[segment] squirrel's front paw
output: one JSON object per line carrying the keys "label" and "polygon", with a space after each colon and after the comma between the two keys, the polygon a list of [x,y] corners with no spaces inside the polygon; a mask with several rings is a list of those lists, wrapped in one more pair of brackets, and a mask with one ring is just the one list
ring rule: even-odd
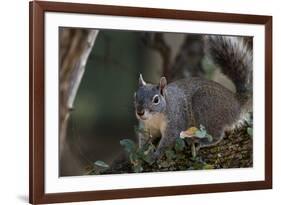
{"label": "squirrel's front paw", "polygon": [[161,159],[162,155],[163,157],[164,151],[165,150],[158,149],[152,154],[152,158],[153,162],[155,162],[160,159]]}
{"label": "squirrel's front paw", "polygon": [[163,152],[159,151],[161,150],[157,150],[152,154],[152,158],[153,162],[155,162],[159,160],[159,158],[160,160],[163,155]]}

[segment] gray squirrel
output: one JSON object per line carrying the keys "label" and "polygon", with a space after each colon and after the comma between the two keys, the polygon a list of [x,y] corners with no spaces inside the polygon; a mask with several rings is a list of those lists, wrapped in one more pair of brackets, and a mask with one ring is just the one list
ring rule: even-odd
{"label": "gray squirrel", "polygon": [[[180,136],[180,133],[193,126],[197,127],[203,125],[208,133],[212,136],[212,140],[202,138],[199,142],[199,147],[211,146],[220,142],[226,129],[230,129],[240,121],[243,114],[251,110],[252,97],[252,47],[244,40],[247,38],[224,36],[217,36],[214,35],[206,37],[206,42],[207,52],[213,60],[221,69],[222,73],[232,80],[236,88],[236,92],[234,93],[223,86],[213,81],[197,77],[193,77],[177,80],[168,84],[165,77],[161,77],[160,81],[157,85],[146,83],[140,73],[139,86],[134,96],[134,100],[136,116],[143,128],[149,132],[149,136],[153,138],[160,136],[160,140],[154,154],[155,159],[161,157],[167,148],[174,145],[176,138]],[[139,144],[141,147],[146,140],[147,135],[139,135]]]}

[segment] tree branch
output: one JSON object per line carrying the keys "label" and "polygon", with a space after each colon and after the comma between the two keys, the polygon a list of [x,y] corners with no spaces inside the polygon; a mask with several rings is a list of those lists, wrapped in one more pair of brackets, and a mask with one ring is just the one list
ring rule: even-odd
{"label": "tree branch", "polygon": [[204,41],[202,35],[190,34],[186,34],[185,39],[178,52],[171,66],[171,80],[175,80],[188,77],[201,77],[205,75],[204,71],[202,67],[202,62],[204,55]]}
{"label": "tree branch", "polygon": [[161,55],[162,61],[163,75],[167,78],[168,82],[169,80],[171,69],[170,65],[171,57],[171,50],[164,38],[163,33],[149,33],[145,32],[143,37],[143,41],[146,46],[159,52],[160,56]]}
{"label": "tree branch", "polygon": [[65,151],[65,147],[67,144],[66,138],[67,136],[67,129],[70,113],[73,108],[73,105],[80,83],[84,73],[86,64],[90,53],[93,47],[95,41],[98,34],[98,30],[85,29],[65,28],[60,28],[59,32],[60,40],[59,48],[60,50],[59,63],[60,67],[59,74],[59,95],[60,99],[59,122],[60,144],[59,142],[60,150],[60,159]]}
{"label": "tree branch", "polygon": [[[244,168],[253,166],[253,138],[247,132],[247,126],[244,126],[231,131],[232,132],[226,132],[224,138],[215,146],[201,148],[198,153],[200,159],[195,160],[193,159],[190,147],[187,147],[184,151],[184,159],[178,160],[174,159],[172,164],[167,163],[165,157],[159,160],[151,165],[144,163],[142,172],[169,171],[173,171],[194,169],[205,169],[236,168]],[[134,172],[132,164],[128,156],[125,151],[118,157],[117,157],[110,167],[110,168],[102,172],[101,174],[111,174],[130,173]],[[168,165],[164,167],[160,167],[161,163],[163,165],[164,163]],[[201,166],[205,164],[205,163],[209,166]]]}

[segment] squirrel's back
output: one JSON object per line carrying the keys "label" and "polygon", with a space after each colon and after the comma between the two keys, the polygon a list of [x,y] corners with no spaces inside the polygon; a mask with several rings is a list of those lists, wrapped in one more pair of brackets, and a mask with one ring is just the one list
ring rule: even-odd
{"label": "squirrel's back", "polygon": [[172,145],[181,132],[192,126],[198,127],[202,124],[213,138],[212,142],[205,138],[200,140],[200,146],[209,146],[217,143],[221,140],[225,130],[236,124],[245,111],[245,107],[251,107],[252,85],[252,78],[251,74],[252,68],[252,50],[248,43],[244,42],[244,38],[239,37],[213,36],[207,37],[207,45],[208,52],[216,65],[220,67],[223,74],[224,74],[232,80],[236,88],[236,92],[232,92],[223,86],[216,82],[196,77],[178,80],[168,84],[165,77],[162,77],[158,85],[146,84],[141,75],[139,81],[139,87],[135,97],[135,104],[137,117],[149,128],[161,131],[161,138],[155,155],[161,155],[167,146]]}
{"label": "squirrel's back", "polygon": [[[219,133],[224,127],[232,127],[233,124],[238,121],[241,115],[242,106],[239,99],[236,94],[232,92],[220,84],[213,81],[200,78],[196,77],[192,77],[176,81],[167,85],[165,94],[166,101],[176,105],[172,107],[182,107],[182,112],[186,112],[188,122],[193,122],[187,126],[194,126],[199,127],[201,124],[205,126],[209,133],[216,137],[221,137]],[[171,108],[170,113],[178,113]],[[175,93],[177,93],[177,97],[175,97]]]}
{"label": "squirrel's back", "polygon": [[166,92],[173,96],[175,92],[178,94],[182,94],[187,98],[194,96],[198,91],[203,89],[208,90],[216,90],[216,92],[220,92],[225,94],[224,95],[228,98],[236,98],[236,95],[231,91],[226,88],[222,85],[214,81],[209,80],[197,77],[191,77],[189,78],[185,78],[168,84],[166,88]]}

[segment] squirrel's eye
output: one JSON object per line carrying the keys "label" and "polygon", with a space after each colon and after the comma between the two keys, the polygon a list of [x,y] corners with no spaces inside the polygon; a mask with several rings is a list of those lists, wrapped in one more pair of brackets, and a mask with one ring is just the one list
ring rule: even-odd
{"label": "squirrel's eye", "polygon": [[153,102],[154,104],[158,104],[159,102],[159,96],[157,95],[156,94],[153,98]]}

